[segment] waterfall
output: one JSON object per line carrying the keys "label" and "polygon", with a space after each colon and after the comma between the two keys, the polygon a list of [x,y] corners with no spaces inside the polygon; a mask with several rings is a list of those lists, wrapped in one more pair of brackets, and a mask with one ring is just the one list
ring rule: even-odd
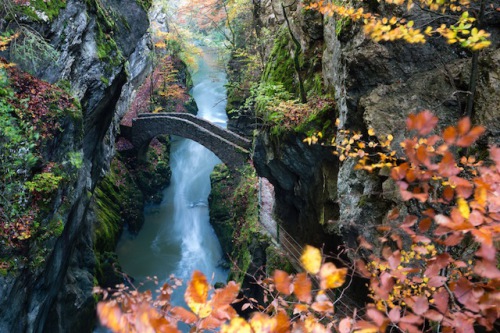
{"label": "waterfall", "polygon": [[[118,258],[124,272],[133,277],[137,283],[145,281],[147,277],[156,276],[160,282],[166,281],[171,273],[187,282],[195,269],[203,272],[212,283],[226,281],[227,271],[220,267],[222,252],[219,242],[209,222],[208,197],[210,193],[210,175],[215,165],[221,161],[210,151],[196,142],[184,138],[172,137],[170,162],[172,175],[170,186],[164,190],[164,201],[159,205],[148,206],[145,212],[145,225],[135,238],[125,232],[117,247]],[[227,118],[225,110],[226,76],[223,68],[217,66],[216,56],[205,51],[199,59],[197,71],[193,75],[193,86],[192,94],[199,109],[198,116],[221,126],[226,126]],[[182,303],[183,291],[177,290],[172,301]]]}

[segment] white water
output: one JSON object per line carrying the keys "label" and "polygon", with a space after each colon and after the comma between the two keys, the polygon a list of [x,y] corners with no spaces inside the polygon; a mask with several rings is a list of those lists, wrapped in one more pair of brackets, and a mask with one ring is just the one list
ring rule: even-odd
{"label": "white water", "polygon": [[[164,199],[161,204],[148,207],[145,212],[145,225],[135,238],[125,232],[117,247],[118,258],[124,272],[135,279],[134,284],[145,281],[147,277],[157,276],[160,282],[166,281],[171,273],[187,282],[195,269],[202,271],[212,283],[226,281],[227,271],[221,268],[222,253],[220,245],[209,222],[208,198],[210,191],[210,175],[214,166],[221,161],[210,151],[194,141],[175,137],[172,141],[170,163],[172,172],[171,185],[164,190]],[[226,125],[227,118],[225,113],[226,75],[209,53],[199,58],[199,68],[193,76],[194,87],[192,93],[199,109],[198,116],[222,126]],[[183,288],[174,292],[173,303],[182,304]]]}

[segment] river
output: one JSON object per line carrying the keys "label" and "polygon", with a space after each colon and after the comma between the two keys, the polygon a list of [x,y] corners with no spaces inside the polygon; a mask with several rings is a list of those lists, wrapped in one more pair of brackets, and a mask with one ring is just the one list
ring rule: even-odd
{"label": "river", "polygon": [[[212,283],[227,281],[227,271],[221,268],[222,252],[219,242],[209,222],[208,198],[211,189],[210,176],[214,166],[221,161],[210,151],[196,142],[184,138],[172,137],[170,163],[172,172],[171,185],[164,190],[164,199],[161,204],[148,206],[145,210],[145,223],[137,237],[124,232],[117,248],[118,258],[124,272],[135,279],[134,284],[146,281],[147,277],[156,276],[160,282],[165,282],[171,274],[184,280],[184,287],[195,269],[202,271]],[[226,84],[226,75],[222,66],[218,64],[215,52],[206,52],[198,58],[198,68],[193,75],[193,85],[192,94],[198,107],[198,116],[221,126],[226,127],[227,118],[225,110]],[[183,288],[174,293],[173,302],[179,305],[183,303]]]}

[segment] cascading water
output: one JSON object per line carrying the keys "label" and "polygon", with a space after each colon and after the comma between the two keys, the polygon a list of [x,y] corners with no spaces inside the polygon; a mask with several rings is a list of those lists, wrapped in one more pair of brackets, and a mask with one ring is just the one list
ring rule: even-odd
{"label": "cascading water", "polygon": [[[210,191],[210,173],[220,161],[212,152],[194,141],[174,137],[172,141],[170,162],[172,171],[171,184],[164,192],[164,201],[159,205],[148,207],[145,212],[145,223],[137,238],[124,234],[117,248],[118,258],[124,272],[133,277],[137,283],[145,281],[146,277],[157,276],[160,281],[165,281],[172,274],[186,281],[191,277],[193,270],[201,270],[213,284],[218,281],[225,282],[228,272],[221,268],[222,252],[219,242],[209,222],[208,198]],[[198,116],[221,126],[226,126],[227,117],[225,112],[226,76],[221,66],[217,65],[216,56],[205,51],[198,61],[198,69],[193,76],[194,87],[192,93],[199,109]],[[183,291],[174,292],[173,303],[182,304]]]}

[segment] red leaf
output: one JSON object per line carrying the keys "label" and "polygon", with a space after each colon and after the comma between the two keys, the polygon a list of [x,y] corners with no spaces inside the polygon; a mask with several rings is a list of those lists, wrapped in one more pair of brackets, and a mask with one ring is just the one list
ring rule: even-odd
{"label": "red leaf", "polygon": [[434,276],[432,277],[431,277],[428,283],[428,286],[431,287],[441,287],[447,281],[447,277],[443,276]]}
{"label": "red leaf", "polygon": [[426,296],[413,296],[412,298],[414,301],[414,303],[412,307],[414,313],[418,315],[421,315],[425,313],[429,308],[429,304]]}
{"label": "red leaf", "polygon": [[425,232],[429,230],[432,224],[432,222],[431,218],[428,217],[423,219],[419,222],[419,229],[421,232]]}
{"label": "red leaf", "polygon": [[410,114],[407,119],[406,123],[409,130],[415,130],[422,135],[426,135],[430,133],[434,128],[438,121],[438,118],[433,115],[430,111],[424,110],[416,115],[414,114]]}
{"label": "red leaf", "polygon": [[473,191],[473,186],[470,181],[467,180],[456,176],[453,176],[449,178],[450,183],[454,186],[455,186],[455,190],[458,196],[459,196],[465,199],[469,198],[472,195]]}
{"label": "red leaf", "polygon": [[401,317],[401,309],[398,307],[396,307],[392,309],[391,310],[389,313],[389,319],[394,323],[398,323]]}
{"label": "red leaf", "polygon": [[452,187],[448,186],[446,186],[443,191],[443,197],[447,202],[451,202],[453,200],[454,194],[454,189]]}
{"label": "red leaf", "polygon": [[490,279],[500,279],[500,270],[496,267],[496,263],[482,259],[477,261],[476,260],[476,264],[474,268],[474,272],[480,276]]}
{"label": "red leaf", "polygon": [[460,171],[460,169],[456,166],[456,162],[454,156],[449,152],[445,152],[443,157],[440,163],[439,162],[438,170],[439,174],[444,177],[449,177],[457,175]]}
{"label": "red leaf", "polygon": [[434,293],[433,296],[434,303],[433,304],[439,311],[440,313],[445,314],[448,312],[448,308],[449,296],[448,292],[444,289],[440,289],[440,290]]}
{"label": "red leaf", "polygon": [[380,327],[386,326],[387,324],[387,319],[385,315],[381,312],[373,307],[369,307],[367,310],[367,314],[370,319],[377,325]]}
{"label": "red leaf", "polygon": [[474,127],[469,133],[461,137],[457,140],[456,145],[460,147],[468,147],[472,145],[485,131],[485,127],[477,126],[479,127]]}
{"label": "red leaf", "polygon": [[472,283],[462,276],[457,282],[452,284],[450,288],[458,301],[468,308],[471,311],[479,311],[478,301],[472,292],[473,288]]}
{"label": "red leaf", "polygon": [[450,234],[443,242],[444,245],[449,246],[455,246],[457,245],[463,240],[464,236],[462,233],[458,232],[453,232],[455,233]]}
{"label": "red leaf", "polygon": [[428,310],[424,315],[424,317],[430,320],[435,322],[439,322],[443,320],[444,316],[440,313],[438,311],[434,310],[430,309],[432,310]]}
{"label": "red leaf", "polygon": [[226,320],[222,320],[214,317],[215,316],[210,316],[206,318],[205,318],[200,322],[199,327],[201,329],[209,330],[213,330],[220,327]]}
{"label": "red leaf", "polygon": [[369,250],[371,250],[373,248],[372,244],[371,244],[368,242],[366,240],[363,236],[359,236],[358,239],[359,243],[359,247],[365,248]]}

